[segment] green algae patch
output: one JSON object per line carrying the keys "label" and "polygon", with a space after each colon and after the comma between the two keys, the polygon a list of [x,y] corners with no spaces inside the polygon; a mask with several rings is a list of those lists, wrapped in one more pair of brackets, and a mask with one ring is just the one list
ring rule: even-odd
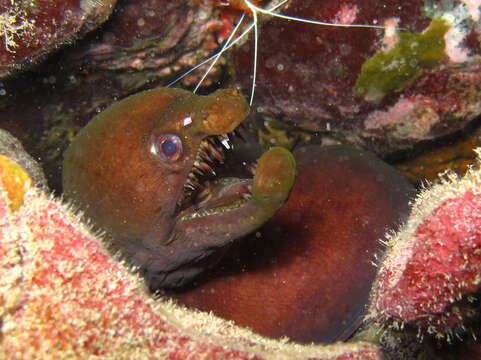
{"label": "green algae patch", "polygon": [[356,95],[363,96],[368,100],[373,101],[379,100],[385,95],[394,91],[400,91],[407,85],[417,78],[421,76],[423,68],[432,67],[441,63],[445,58],[445,43],[444,36],[450,27],[443,19],[434,19],[423,33],[416,33],[400,32],[398,41],[394,46],[391,51],[387,52],[381,51],[365,62],[362,67],[361,72],[353,89]]}

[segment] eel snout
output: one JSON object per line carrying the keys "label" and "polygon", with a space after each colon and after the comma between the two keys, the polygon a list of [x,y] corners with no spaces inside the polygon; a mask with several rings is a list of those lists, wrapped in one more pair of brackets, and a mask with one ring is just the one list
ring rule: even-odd
{"label": "eel snout", "polygon": [[290,152],[281,148],[272,148],[260,158],[253,179],[217,178],[215,168],[223,163],[225,151],[232,148],[229,134],[248,116],[249,108],[245,100],[237,90],[223,88],[208,96],[196,96],[185,90],[161,88],[139,93],[116,103],[97,116],[79,133],[65,153],[63,176],[64,191],[67,198],[73,200],[98,227],[106,231],[114,250],[119,251],[145,274],[151,288],[181,286],[217,262],[232,242],[257,228],[270,218],[286,200],[294,182],[295,162]]}

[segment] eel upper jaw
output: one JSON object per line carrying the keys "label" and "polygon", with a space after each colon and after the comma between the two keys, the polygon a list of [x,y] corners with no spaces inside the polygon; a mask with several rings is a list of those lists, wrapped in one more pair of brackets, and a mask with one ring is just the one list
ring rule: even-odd
{"label": "eel upper jaw", "polygon": [[[235,223],[244,216],[238,216],[252,203],[251,194],[252,179],[228,177],[220,178],[215,170],[224,163],[224,151],[219,147],[223,146],[227,150],[232,150],[232,144],[227,142],[228,137],[223,135],[206,137],[201,143],[195,160],[184,184],[184,189],[178,200],[169,237],[156,249],[146,249],[136,256],[143,265],[142,270],[147,279],[151,289],[166,288],[171,289],[183,286],[208,268],[214,266],[235,238],[250,232],[250,228]],[[249,166],[245,172],[247,177],[253,168]],[[227,228],[235,228],[230,238]],[[151,237],[156,237],[154,232]]]}
{"label": "eel upper jaw", "polygon": [[[225,177],[221,179],[216,170],[224,164],[226,152],[233,151],[233,145],[230,139],[231,135],[221,135],[219,136],[210,136],[202,140],[194,162],[184,184],[183,192],[177,201],[176,214],[176,220],[177,226],[182,226],[182,222],[194,218],[216,215],[238,208],[250,200],[252,179],[248,178]],[[246,170],[246,176],[252,175],[253,169],[252,165],[247,165]]]}

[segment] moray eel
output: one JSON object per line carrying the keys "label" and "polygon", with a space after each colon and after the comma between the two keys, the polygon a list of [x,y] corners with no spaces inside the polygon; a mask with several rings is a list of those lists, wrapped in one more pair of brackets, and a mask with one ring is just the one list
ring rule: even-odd
{"label": "moray eel", "polygon": [[286,200],[294,182],[295,160],[290,152],[281,148],[273,148],[262,155],[258,162],[253,179],[224,178],[202,183],[205,174],[214,172],[211,166],[214,161],[222,162],[221,142],[230,147],[226,133],[232,132],[249,113],[249,106],[237,90],[222,89],[208,96],[198,96],[181,89],[159,88],[142,92],[115,103],[90,121],[78,134],[64,155],[63,174],[64,195],[82,209],[87,217],[106,232],[114,251],[118,251],[144,274],[151,288],[173,288],[182,286],[216,263],[235,240],[255,230],[272,216]]}

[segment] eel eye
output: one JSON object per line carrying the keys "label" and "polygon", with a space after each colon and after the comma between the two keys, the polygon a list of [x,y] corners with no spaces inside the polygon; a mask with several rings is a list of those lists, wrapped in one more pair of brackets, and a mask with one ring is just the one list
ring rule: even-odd
{"label": "eel eye", "polygon": [[183,149],[182,142],[179,136],[172,134],[162,134],[155,137],[151,147],[151,152],[162,160],[170,163],[178,161],[181,157],[183,153]]}

